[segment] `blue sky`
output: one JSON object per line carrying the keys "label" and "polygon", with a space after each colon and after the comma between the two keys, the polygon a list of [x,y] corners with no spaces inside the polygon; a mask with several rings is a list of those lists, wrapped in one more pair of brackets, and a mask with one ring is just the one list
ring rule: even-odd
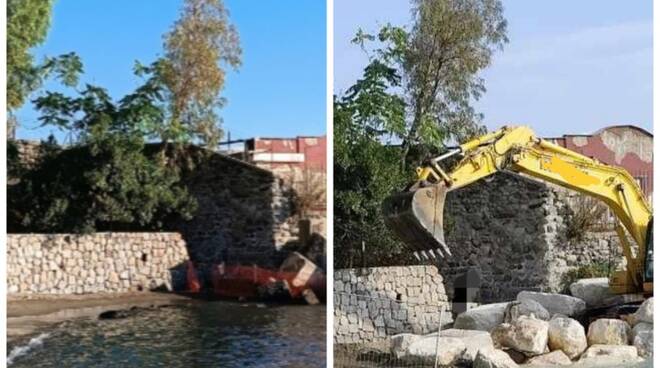
{"label": "blue sky", "polygon": [[[532,126],[541,136],[556,136],[568,133],[591,133],[607,125],[620,124],[633,124],[652,130],[652,1],[586,0],[546,0],[540,1],[518,0],[504,0],[505,16],[509,23],[509,44],[495,56],[493,64],[481,74],[486,80],[487,93],[476,104],[478,110],[485,114],[485,124],[492,129],[507,124],[523,124]],[[387,2],[376,0],[335,0],[334,19],[334,90],[336,94],[345,90],[359,77],[366,62],[364,53],[349,42],[358,27],[372,32],[385,23],[405,25],[410,23],[410,3],[406,0],[391,0]]]}
{"label": "blue sky", "polygon": [[[219,112],[225,123],[223,128],[231,133],[232,139],[259,136],[325,135],[326,120],[326,14],[324,1],[287,0],[263,1],[225,0],[231,19],[238,29],[243,49],[243,65],[237,73],[230,72],[223,93],[229,104]],[[44,55],[55,55],[75,51],[81,56],[86,70],[81,82],[96,84],[108,89],[113,97],[118,98],[134,89],[141,81],[131,74],[135,59],[148,64],[162,53],[162,35],[169,30],[179,13],[181,0],[128,0],[94,1],[56,0],[52,22],[46,42],[34,50],[38,60]],[[16,113],[22,126],[17,133],[18,138],[39,139],[53,132],[58,138],[63,135],[51,127],[38,128],[37,114],[28,103]],[[56,83],[47,83],[44,89],[61,89]]]}

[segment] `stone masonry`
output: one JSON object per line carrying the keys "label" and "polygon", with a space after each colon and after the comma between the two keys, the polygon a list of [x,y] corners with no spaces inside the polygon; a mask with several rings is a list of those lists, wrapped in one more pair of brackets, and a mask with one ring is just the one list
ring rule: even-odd
{"label": "stone masonry", "polygon": [[10,294],[72,294],[141,291],[162,288],[170,290],[185,277],[185,263],[188,259],[186,245],[178,233],[96,233],[88,235],[54,234],[9,234],[7,238],[7,289]]}
{"label": "stone masonry", "polygon": [[287,253],[282,251],[286,244],[297,240],[297,224],[291,199],[292,190],[283,179],[266,170],[222,154],[210,153],[192,171],[184,176],[184,182],[198,202],[198,209],[192,220],[171,225],[169,230],[181,232],[189,248],[191,260],[202,263],[256,264],[262,267],[279,267]]}
{"label": "stone masonry", "polygon": [[350,343],[380,340],[389,335],[407,332],[421,334],[437,331],[441,309],[445,310],[443,325],[451,322],[450,306],[444,289],[442,277],[435,266],[408,266],[334,270],[334,338],[336,343]]}
{"label": "stone masonry", "polygon": [[570,210],[569,197],[576,195],[563,188],[541,182],[533,179],[506,173],[499,173],[490,178],[448,193],[445,209],[445,224],[446,240],[452,252],[452,256],[439,261],[439,269],[444,278],[448,294],[453,297],[453,280],[471,267],[480,274],[481,284],[478,297],[480,302],[485,303],[513,300],[520,290],[559,291],[561,278],[566,272],[579,266],[599,262],[607,262],[615,266],[622,262],[621,250],[614,232],[587,233],[582,241],[568,240],[566,234],[567,215]]}

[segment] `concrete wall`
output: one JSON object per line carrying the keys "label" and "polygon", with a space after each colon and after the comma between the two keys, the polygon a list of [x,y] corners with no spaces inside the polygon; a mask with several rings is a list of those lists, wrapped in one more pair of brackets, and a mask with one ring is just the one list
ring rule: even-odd
{"label": "concrete wall", "polygon": [[443,279],[435,266],[407,266],[403,267],[389,267],[334,270],[334,338],[336,343],[350,343],[379,340],[394,334],[408,332],[422,334],[437,330],[440,317],[440,309],[447,311],[443,317],[443,325],[451,321],[450,307],[443,284]]}
{"label": "concrete wall", "polygon": [[185,269],[183,265],[188,259],[185,243],[178,233],[96,233],[88,235],[56,234],[9,234],[7,238],[7,289],[10,294],[73,294],[138,291],[160,288],[171,289],[173,284],[180,282],[185,275]]}
{"label": "concrete wall", "polygon": [[440,273],[444,276],[448,293],[453,296],[453,279],[471,267],[481,275],[481,288],[479,294],[481,302],[512,301],[520,290],[559,291],[562,276],[568,271],[577,267],[595,262],[609,262],[620,265],[622,258],[616,235],[612,232],[587,233],[582,241],[568,240],[566,236],[567,216],[571,210],[570,198],[575,195],[562,188],[515,175],[502,173],[464,188],[448,193],[445,211],[446,240],[454,255],[439,261]]}

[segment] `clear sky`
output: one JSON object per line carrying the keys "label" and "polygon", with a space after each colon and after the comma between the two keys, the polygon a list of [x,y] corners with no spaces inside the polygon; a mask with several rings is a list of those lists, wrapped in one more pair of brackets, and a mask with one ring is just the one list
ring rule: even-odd
{"label": "clear sky", "polygon": [[[326,120],[326,10],[324,1],[289,0],[263,1],[225,0],[231,19],[239,30],[243,52],[243,65],[238,72],[229,74],[223,94],[228,100],[228,105],[219,112],[224,120],[224,129],[231,132],[232,139],[259,136],[273,136],[278,137],[325,134]],[[139,85],[140,80],[132,75],[134,60],[149,63],[162,53],[162,35],[169,30],[179,13],[181,0],[124,0],[100,1],[56,0],[52,22],[46,42],[34,50],[38,60],[44,55],[56,55],[73,51],[77,52],[83,60],[85,71],[82,81],[99,85],[108,89],[113,97],[118,99]],[[16,113],[22,126],[17,133],[17,138],[38,139],[53,133],[58,137],[63,136],[53,127],[38,128],[37,114],[29,103]],[[48,83],[44,89],[60,89],[55,83]]]}
{"label": "clear sky", "polygon": [[[532,126],[541,136],[556,136],[568,133],[591,133],[605,126],[616,124],[635,124],[648,130],[652,130],[652,1],[588,0],[503,0],[504,12],[509,24],[509,44],[495,56],[492,66],[482,73],[486,81],[487,92],[475,106],[485,114],[485,123],[490,129],[506,124],[523,124]],[[405,25],[411,23],[409,0],[391,0],[386,2],[378,0],[335,0],[334,20],[334,90],[336,94],[345,90],[359,77],[366,62],[364,53],[349,42],[358,27],[374,32],[383,24]]]}

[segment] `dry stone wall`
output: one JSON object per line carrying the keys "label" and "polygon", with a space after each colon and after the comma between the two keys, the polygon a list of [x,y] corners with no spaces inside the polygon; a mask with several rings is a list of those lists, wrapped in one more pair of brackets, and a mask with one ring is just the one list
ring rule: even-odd
{"label": "dry stone wall", "polygon": [[443,325],[451,322],[450,308],[443,284],[443,279],[435,266],[406,266],[402,267],[388,267],[334,270],[334,338],[336,343],[351,343],[381,340],[390,335],[407,332],[421,334],[429,333],[437,330],[440,319],[440,309],[447,311],[443,315]]}
{"label": "dry stone wall", "polygon": [[479,302],[486,303],[513,300],[520,290],[560,291],[562,276],[570,269],[596,262],[608,262],[614,265],[621,263],[622,257],[616,234],[611,232],[587,233],[581,241],[568,240],[566,235],[567,215],[571,210],[569,198],[574,195],[565,189],[528,178],[500,172],[492,177],[448,194],[445,209],[446,240],[452,251],[453,255],[440,261],[438,266],[445,280],[448,293],[453,298],[453,279],[472,268],[480,274],[481,283],[478,295]]}
{"label": "dry stone wall", "polygon": [[186,244],[178,233],[95,233],[87,235],[57,234],[9,234],[7,238],[7,289],[10,294],[74,294],[135,291],[149,290],[162,288],[170,290],[185,280],[185,263],[188,259]]}
{"label": "dry stone wall", "polygon": [[198,202],[198,209],[192,220],[174,224],[170,229],[181,232],[189,247],[191,260],[200,263],[213,263],[226,262],[232,264],[256,264],[263,267],[279,267],[287,253],[281,250],[289,243],[297,240],[297,224],[291,199],[292,189],[285,182],[268,171],[225,155],[213,153],[207,156],[192,171],[184,177],[188,189]]}
{"label": "dry stone wall", "polygon": [[[283,251],[286,246],[295,243],[298,239],[297,219],[293,202],[294,193],[292,188],[285,179],[278,177],[269,171],[226,155],[192,147],[191,156],[199,158],[199,162],[183,171],[183,179],[189,191],[198,201],[198,209],[192,220],[169,223],[164,230],[181,233],[188,247],[190,258],[198,263],[210,264],[224,261],[234,264],[256,264],[263,267],[278,267],[289,252]],[[33,165],[39,158],[41,142],[17,140],[16,144],[22,161],[28,167]],[[313,219],[313,230],[325,238],[325,218],[315,215]]]}

